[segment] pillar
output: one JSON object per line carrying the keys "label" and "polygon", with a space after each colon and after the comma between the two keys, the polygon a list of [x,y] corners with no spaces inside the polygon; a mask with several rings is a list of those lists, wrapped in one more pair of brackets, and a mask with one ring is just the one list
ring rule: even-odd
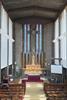
{"label": "pillar", "polygon": [[[44,52],[44,30],[42,30],[42,52]],[[41,28],[44,29],[44,26]]]}
{"label": "pillar", "polygon": [[[12,73],[13,71],[13,76],[15,76],[16,66],[15,68],[16,64],[15,66],[16,61],[15,63],[16,59],[15,58],[15,45],[16,47],[15,42],[14,40],[13,45],[13,57],[12,55],[13,58],[13,62],[12,60],[13,64],[13,68],[12,71],[13,69]],[[15,41],[15,24],[13,24],[13,38]]]}
{"label": "pillar", "polygon": [[0,34],[0,84],[1,82],[1,32]]}
{"label": "pillar", "polygon": [[39,29],[38,34],[38,52],[40,52],[40,26],[37,28],[39,28],[38,31]]}
{"label": "pillar", "polygon": [[7,39],[7,77],[9,74],[9,39]]}

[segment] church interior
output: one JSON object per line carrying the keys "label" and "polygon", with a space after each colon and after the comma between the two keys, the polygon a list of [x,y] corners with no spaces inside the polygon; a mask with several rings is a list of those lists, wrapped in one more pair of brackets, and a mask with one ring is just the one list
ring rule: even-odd
{"label": "church interior", "polygon": [[0,0],[0,100],[67,100],[67,0]]}

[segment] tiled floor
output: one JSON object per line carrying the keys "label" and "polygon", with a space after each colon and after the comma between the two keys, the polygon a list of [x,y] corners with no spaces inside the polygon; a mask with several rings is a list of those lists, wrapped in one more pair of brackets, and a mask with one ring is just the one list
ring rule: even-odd
{"label": "tiled floor", "polygon": [[25,100],[47,100],[47,99],[44,93],[43,88],[43,84],[38,82],[27,82],[26,85],[26,93],[24,99]]}

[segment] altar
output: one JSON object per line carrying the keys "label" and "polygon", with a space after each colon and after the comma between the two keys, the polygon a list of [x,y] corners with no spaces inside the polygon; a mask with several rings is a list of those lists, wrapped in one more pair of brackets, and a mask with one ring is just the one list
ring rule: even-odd
{"label": "altar", "polygon": [[35,75],[33,76],[37,75],[40,75],[42,73],[41,68],[42,67],[38,64],[34,65],[36,64],[32,64],[30,65],[26,65],[25,72],[25,74],[30,75]]}
{"label": "altar", "polygon": [[36,64],[32,64],[30,65],[26,65],[25,71],[25,75],[26,74],[28,78],[27,82],[42,82],[41,78],[40,80],[41,73],[42,75],[41,66],[38,64],[34,65]]}
{"label": "altar", "polygon": [[35,64],[35,59],[34,50],[33,48],[32,57],[32,63],[31,64],[27,64],[25,70],[25,74],[30,75],[35,75],[33,76],[37,75],[40,75],[42,73],[41,69],[41,65],[39,64]]}

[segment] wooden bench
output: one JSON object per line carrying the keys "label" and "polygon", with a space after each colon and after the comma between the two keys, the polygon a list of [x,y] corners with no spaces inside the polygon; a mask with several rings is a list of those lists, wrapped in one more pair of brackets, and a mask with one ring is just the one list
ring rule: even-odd
{"label": "wooden bench", "polygon": [[9,89],[3,89],[5,88],[2,89],[1,87],[0,92],[0,100],[12,100],[12,97],[9,91],[7,90]]}
{"label": "wooden bench", "polygon": [[23,84],[16,84],[12,83],[14,84],[9,84],[9,88],[8,89],[2,88],[0,88],[0,100],[4,99],[9,100],[7,99],[12,100],[19,100],[20,97],[22,97],[22,99],[25,93],[25,85]]}
{"label": "wooden bench", "polygon": [[17,97],[19,98],[19,96],[24,96],[25,92],[25,85],[19,84],[9,84],[9,90],[11,94],[12,94],[14,98]]}
{"label": "wooden bench", "polygon": [[63,83],[59,84],[61,83],[45,83],[44,86],[44,90],[48,98],[48,100],[66,100],[67,96],[67,84]]}

